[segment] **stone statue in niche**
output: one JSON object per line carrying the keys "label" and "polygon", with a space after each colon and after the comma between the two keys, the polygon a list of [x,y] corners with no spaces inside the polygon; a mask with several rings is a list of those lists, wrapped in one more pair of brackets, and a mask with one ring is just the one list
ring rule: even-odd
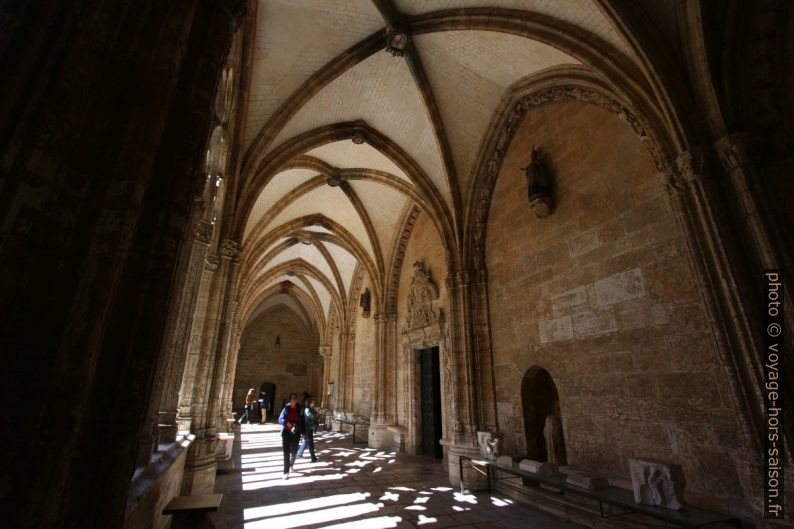
{"label": "stone statue in niche", "polygon": [[371,297],[371,293],[368,287],[360,296],[360,306],[362,309],[362,315],[364,318],[368,318],[370,314]]}
{"label": "stone statue in niche", "polygon": [[631,476],[635,503],[658,506],[674,510],[680,510],[683,505],[683,495],[686,482],[684,478],[682,467],[679,465],[651,459],[630,459],[630,466]]}
{"label": "stone statue in niche", "polygon": [[547,451],[547,456],[548,462],[553,463],[559,466],[563,466],[567,465],[567,456],[565,447],[562,423],[560,417],[556,415],[550,414],[546,416],[543,433]]}
{"label": "stone statue in niche", "polygon": [[410,288],[407,305],[406,318],[404,332],[409,332],[415,330],[424,328],[439,322],[439,316],[437,311],[432,307],[433,302],[438,299],[439,293],[437,288],[432,281],[429,271],[422,262],[418,261],[413,264],[414,274]]}

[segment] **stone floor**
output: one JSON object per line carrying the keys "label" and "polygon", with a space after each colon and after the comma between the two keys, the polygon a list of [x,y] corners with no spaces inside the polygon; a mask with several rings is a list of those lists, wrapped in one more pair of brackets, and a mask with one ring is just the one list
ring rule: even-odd
{"label": "stone floor", "polygon": [[308,455],[297,462],[289,480],[283,480],[281,443],[277,424],[244,425],[234,450],[238,472],[218,475],[215,491],[225,494],[219,512],[210,517],[216,529],[268,529],[310,527],[357,529],[372,529],[393,527],[452,528],[482,528],[581,529],[579,525],[564,521],[499,495],[488,493],[462,494],[450,485],[440,462],[427,458],[370,449],[364,444],[353,444],[350,434],[331,432],[316,434],[317,463],[310,463]]}

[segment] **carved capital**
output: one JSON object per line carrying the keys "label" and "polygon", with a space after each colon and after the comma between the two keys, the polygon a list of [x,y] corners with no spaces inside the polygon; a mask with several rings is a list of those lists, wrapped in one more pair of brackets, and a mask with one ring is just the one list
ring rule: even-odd
{"label": "carved capital", "polygon": [[662,172],[660,175],[665,192],[671,197],[680,194],[686,190],[686,182],[684,182],[677,170],[669,166],[666,171]]}
{"label": "carved capital", "polygon": [[[467,270],[462,270],[451,273],[447,276],[445,280],[446,285],[449,290],[459,287],[464,287],[469,285],[472,281],[472,274]],[[476,271],[473,278],[475,279],[477,278]]]}
{"label": "carved capital", "polygon": [[220,253],[223,258],[228,259],[234,262],[238,262],[240,257],[241,249],[241,245],[236,241],[229,239],[224,239],[221,243],[221,249]]}
{"label": "carved capital", "polygon": [[332,350],[331,346],[319,346],[318,351],[321,356],[325,359],[331,359],[332,357]]}
{"label": "carved capital", "polygon": [[681,178],[687,185],[691,185],[697,181],[701,181],[708,173],[708,161],[706,151],[702,149],[693,149],[679,155],[676,159],[676,164]]}
{"label": "carved capital", "polygon": [[751,148],[748,136],[744,134],[734,134],[722,138],[715,143],[715,149],[720,162],[723,167],[726,171],[731,171],[740,167],[746,166],[751,163]]}
{"label": "carved capital", "polygon": [[213,225],[207,221],[201,220],[196,224],[194,232],[194,237],[196,241],[206,244],[209,244],[212,236],[213,230]]}
{"label": "carved capital", "polygon": [[218,256],[213,254],[207,254],[205,258],[204,269],[208,271],[213,272],[217,270],[219,265],[220,260]]}

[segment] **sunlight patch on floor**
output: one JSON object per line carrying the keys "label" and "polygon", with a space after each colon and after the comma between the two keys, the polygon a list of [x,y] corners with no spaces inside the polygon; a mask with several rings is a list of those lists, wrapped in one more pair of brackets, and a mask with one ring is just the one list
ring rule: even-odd
{"label": "sunlight patch on floor", "polygon": [[370,493],[351,493],[349,494],[341,494],[300,501],[292,501],[283,503],[245,509],[244,512],[244,519],[248,520],[283,515],[299,513],[299,512],[323,508],[339,506],[344,504],[353,503],[365,500],[370,496]]}
{"label": "sunlight patch on floor", "polygon": [[403,519],[399,516],[385,516],[381,517],[371,518],[327,526],[324,526],[320,529],[384,529],[396,527],[398,523]]}
{"label": "sunlight patch on floor", "polygon": [[383,506],[382,502],[377,504],[370,502],[334,507],[308,512],[283,516],[271,517],[245,523],[245,529],[287,529],[307,525],[316,524],[360,516],[366,514],[377,512]]}

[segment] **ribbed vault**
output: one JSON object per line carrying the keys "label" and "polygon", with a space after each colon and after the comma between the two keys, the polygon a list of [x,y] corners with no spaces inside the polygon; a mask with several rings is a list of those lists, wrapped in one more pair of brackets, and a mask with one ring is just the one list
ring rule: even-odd
{"label": "ribbed vault", "polygon": [[[375,311],[394,310],[385,285],[392,289],[395,263],[402,263],[398,243],[416,209],[426,213],[439,233],[451,272],[465,267],[465,255],[479,196],[487,152],[498,139],[506,111],[521,84],[540,77],[553,85],[556,72],[581,71],[600,83],[636,114],[663,126],[666,117],[654,112],[653,82],[644,78],[638,56],[617,23],[599,1],[551,2],[540,0],[448,0],[429,2],[406,0],[331,0],[322,2],[277,0],[259,3],[240,175],[235,187],[237,205],[230,229],[244,247],[239,279],[241,302],[252,311],[269,299],[263,292],[281,296],[278,285],[300,294],[306,314],[323,328],[333,312],[345,323],[355,303],[354,270],[363,269],[372,286]],[[403,31],[408,39],[400,54],[386,52],[387,35]]]}

